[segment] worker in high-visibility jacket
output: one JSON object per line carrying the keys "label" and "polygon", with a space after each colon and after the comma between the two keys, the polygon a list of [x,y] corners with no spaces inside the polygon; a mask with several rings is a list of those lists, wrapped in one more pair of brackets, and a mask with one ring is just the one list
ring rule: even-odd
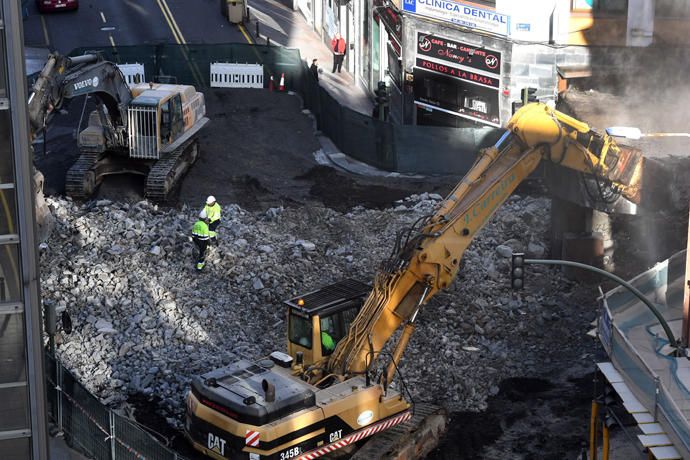
{"label": "worker in high-visibility jacket", "polygon": [[215,244],[217,240],[217,235],[216,231],[221,221],[221,207],[216,201],[215,197],[212,195],[207,198],[205,207],[203,209],[206,213],[208,217],[209,229],[210,235],[210,239],[211,243]]}
{"label": "worker in high-visibility jacket", "polygon": [[205,265],[205,258],[206,250],[209,244],[210,234],[208,222],[208,216],[205,210],[202,210],[199,214],[199,218],[193,226],[192,233],[193,238],[198,250],[198,257],[195,265],[196,271],[201,271]]}

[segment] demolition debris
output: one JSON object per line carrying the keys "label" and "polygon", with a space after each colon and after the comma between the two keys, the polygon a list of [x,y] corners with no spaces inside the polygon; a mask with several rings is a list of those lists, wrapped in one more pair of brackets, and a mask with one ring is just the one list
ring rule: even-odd
{"label": "demolition debris", "polygon": [[[193,272],[193,245],[188,236],[199,210],[160,208],[146,201],[131,204],[101,200],[81,205],[60,197],[47,199],[57,225],[46,245],[41,245],[42,293],[44,302],[66,307],[73,319],[72,334],[59,334],[57,351],[61,359],[103,402],[118,408],[134,393],[160,397],[159,411],[174,427],[181,427],[185,393],[193,376],[244,357],[255,358],[285,348],[285,311],[280,301],[350,276],[371,283],[378,264],[388,256],[397,232],[434,210],[443,197],[426,193],[409,197],[382,211],[357,207],[345,213],[314,205],[297,208],[272,208],[264,212],[251,212],[226,202],[218,243],[207,256],[207,266],[201,274]],[[518,294],[509,289],[509,252],[524,251],[535,258],[545,256],[550,199],[513,196],[501,207],[464,254],[464,267],[451,288],[435,297],[424,310],[401,370],[416,401],[433,401],[453,411],[486,409],[487,398],[497,393],[501,379],[563,368],[558,358],[549,358],[554,347],[570,343],[559,359],[576,359],[583,351],[572,345],[582,341],[583,326],[594,317],[594,305],[573,308],[572,284],[550,269],[536,266],[526,278],[526,289]]]}

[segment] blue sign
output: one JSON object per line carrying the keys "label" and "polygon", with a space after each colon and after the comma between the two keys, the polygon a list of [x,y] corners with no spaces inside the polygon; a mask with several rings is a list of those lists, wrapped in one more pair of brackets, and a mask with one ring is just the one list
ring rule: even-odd
{"label": "blue sign", "polygon": [[403,11],[457,24],[467,27],[486,31],[503,35],[509,35],[510,25],[510,17],[495,11],[482,9],[469,4],[462,3],[450,0],[403,0]]}

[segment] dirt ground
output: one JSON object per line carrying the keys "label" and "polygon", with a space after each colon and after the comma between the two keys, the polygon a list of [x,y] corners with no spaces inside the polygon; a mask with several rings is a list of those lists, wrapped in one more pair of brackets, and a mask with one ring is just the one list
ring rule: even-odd
{"label": "dirt ground", "polygon": [[[263,210],[273,207],[297,207],[307,204],[316,204],[344,211],[356,206],[375,208],[388,207],[395,201],[416,193],[433,192],[446,195],[460,177],[439,177],[419,179],[361,177],[318,164],[312,154],[320,148],[314,133],[313,119],[300,112],[300,97],[257,90],[224,90],[206,92],[207,108],[211,122],[201,136],[201,156],[168,204],[177,207],[185,205],[199,206],[208,194],[214,194],[221,204],[236,203],[247,210]],[[570,306],[581,330],[561,331],[555,326],[538,340],[553,344],[552,352],[533,365],[534,373],[504,381],[484,413],[451,413],[451,426],[444,444],[430,455],[431,459],[507,458],[576,458],[587,435],[594,363],[606,359],[598,344],[584,335],[593,316],[590,311],[576,311],[577,305],[592,304],[596,294],[596,285],[579,290]],[[49,130],[46,155],[38,145],[36,164],[46,175],[46,194],[62,194],[64,190],[64,174],[76,157],[76,146],[72,126],[78,121],[82,106],[81,101],[74,101],[66,114],[58,116]],[[100,189],[99,196],[134,201],[142,199],[143,178],[128,177],[110,177]],[[151,400],[133,398],[132,403],[143,417]],[[166,423],[149,414],[140,421],[154,425],[160,431]],[[176,446],[181,446],[179,434],[166,432]],[[534,193],[538,188],[522,187],[521,193]]]}
{"label": "dirt ground", "polygon": [[[457,178],[409,179],[388,178],[384,179],[355,176],[318,164],[312,154],[321,148],[314,134],[314,120],[301,112],[300,96],[257,90],[211,90],[206,91],[207,116],[213,121],[200,134],[200,157],[167,204],[173,206],[199,206],[210,193],[221,203],[235,203],[248,210],[263,210],[271,207],[294,206],[317,202],[343,212],[357,205],[376,209],[389,206],[395,201],[416,193],[428,192],[445,193],[453,186]],[[57,115],[51,124],[47,139],[47,155],[40,143],[35,145],[37,167],[45,174],[45,194],[64,194],[64,174],[78,156],[73,127],[78,124],[83,104],[82,100],[74,100],[63,114]],[[135,201],[143,199],[144,179],[136,176],[111,176],[106,178],[96,197]],[[87,116],[92,107],[90,102],[85,111]]]}

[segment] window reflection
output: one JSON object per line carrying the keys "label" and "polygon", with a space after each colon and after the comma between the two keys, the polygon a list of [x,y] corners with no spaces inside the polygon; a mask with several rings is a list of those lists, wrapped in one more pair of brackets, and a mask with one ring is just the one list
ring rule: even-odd
{"label": "window reflection", "polygon": [[16,192],[13,186],[10,189],[7,183],[0,183],[0,235],[15,234],[17,233],[15,198],[16,198]]}
{"label": "window reflection", "polygon": [[[26,381],[26,368],[24,338],[24,315],[21,313],[10,313],[8,314],[0,314],[0,385],[8,383]],[[0,310],[7,307],[0,304]]]}
{"label": "window reflection", "polygon": [[8,302],[21,301],[20,278],[21,272],[19,262],[19,249],[17,244],[0,244],[0,301]]}
{"label": "window reflection", "polygon": [[[0,432],[5,431],[28,429],[30,428],[28,409],[29,405],[28,398],[28,388],[25,383],[20,386],[0,387],[0,400],[4,402],[0,407]],[[6,458],[3,451],[3,459]]]}
{"label": "window reflection", "polygon": [[11,126],[9,117],[10,115],[9,110],[0,110],[0,184],[5,184],[14,182],[13,175],[13,163],[11,139]]}
{"label": "window reflection", "polygon": [[4,460],[24,460],[31,458],[30,445],[31,438],[25,438],[0,440],[0,451],[2,454]]}

